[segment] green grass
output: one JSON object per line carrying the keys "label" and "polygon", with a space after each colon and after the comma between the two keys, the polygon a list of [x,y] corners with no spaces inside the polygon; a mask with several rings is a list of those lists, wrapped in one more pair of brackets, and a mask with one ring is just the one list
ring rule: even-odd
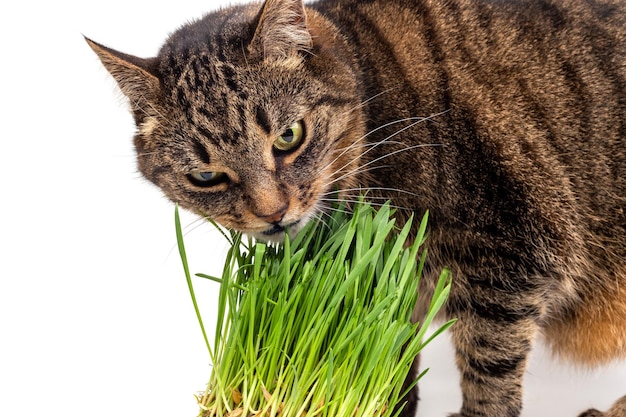
{"label": "green grass", "polygon": [[283,245],[273,246],[245,239],[238,233],[223,234],[231,243],[221,278],[198,275],[218,282],[219,296],[216,333],[213,342],[209,343],[196,300],[188,265],[177,210],[176,226],[179,249],[192,299],[213,366],[207,389],[198,399],[201,417],[276,416],[391,417],[402,408],[402,385],[416,356],[427,343],[453,323],[449,321],[427,339],[424,333],[449,294],[450,282],[447,270],[441,274],[428,314],[421,324],[411,323],[411,314],[417,299],[417,288],[426,253],[423,247],[427,216],[423,218],[413,243],[409,241],[412,219],[401,229],[395,226],[393,211],[387,204],[376,210],[363,201],[354,206],[351,213],[338,207],[325,222],[311,222],[292,240],[287,238]]}

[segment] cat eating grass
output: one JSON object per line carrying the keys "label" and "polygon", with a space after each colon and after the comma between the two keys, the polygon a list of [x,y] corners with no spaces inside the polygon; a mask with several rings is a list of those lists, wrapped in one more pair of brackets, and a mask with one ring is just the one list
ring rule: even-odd
{"label": "cat eating grass", "polygon": [[[87,40],[128,99],[137,127],[135,138],[139,170],[175,203],[221,224],[265,240],[281,240],[286,230],[295,233],[312,218],[324,218],[335,200],[351,201],[364,192],[373,204],[391,200],[401,219],[430,210],[428,269],[420,287],[426,301],[442,266],[450,267],[455,280],[444,315],[459,318],[452,331],[463,397],[461,417],[515,417],[521,414],[523,377],[533,341],[541,334],[558,356],[589,367],[626,357],[626,1],[620,0],[322,0],[305,5],[300,0],[268,0],[223,9],[183,26],[171,35],[155,58],[138,58]],[[580,416],[626,417],[626,396],[605,413],[591,409]],[[408,394],[404,416],[416,413],[417,389]],[[419,320],[425,309],[418,304],[414,319]]]}

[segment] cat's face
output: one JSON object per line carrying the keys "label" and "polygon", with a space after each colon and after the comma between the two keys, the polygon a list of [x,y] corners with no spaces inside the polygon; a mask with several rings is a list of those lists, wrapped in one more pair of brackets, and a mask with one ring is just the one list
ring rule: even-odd
{"label": "cat's face", "polygon": [[355,187],[363,128],[359,107],[357,81],[347,57],[337,54],[339,40],[332,37],[318,16],[304,10],[300,1],[268,0],[261,11],[258,5],[224,10],[183,28],[171,37],[156,58],[144,61],[89,42],[131,101],[138,129],[135,139],[140,172],[163,190],[168,197],[182,206],[223,225],[266,240],[281,240],[285,230],[296,231],[330,204],[334,193]]}

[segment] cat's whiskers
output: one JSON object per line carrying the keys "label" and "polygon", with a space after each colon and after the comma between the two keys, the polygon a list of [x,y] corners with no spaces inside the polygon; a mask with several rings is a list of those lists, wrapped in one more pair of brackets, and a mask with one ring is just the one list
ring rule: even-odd
{"label": "cat's whiskers", "polygon": [[388,168],[388,165],[382,165],[366,167],[367,166],[363,165],[351,170],[346,172],[338,177],[333,179],[326,184],[327,186],[331,186],[345,179],[358,174],[363,174],[371,172],[380,169]]}
{"label": "cat's whiskers", "polygon": [[322,203],[318,203],[315,210],[311,215],[311,218],[320,223],[326,228],[330,230],[330,226],[328,221],[332,221],[332,217],[328,212],[334,210],[332,206]]}
{"label": "cat's whiskers", "polygon": [[[335,190],[326,192],[321,194],[326,196],[338,193],[342,193],[351,192],[355,191],[361,194],[366,193],[371,190],[372,191],[377,191],[394,192],[401,193],[416,197],[419,197],[419,195],[415,193],[405,190],[396,188],[388,187],[365,187],[367,188],[359,187],[354,187],[352,188],[348,188]],[[368,200],[370,198],[387,198],[385,197],[379,197],[367,196]]]}
{"label": "cat's whiskers", "polygon": [[[359,196],[353,195],[346,196],[352,198],[346,198],[341,200],[342,202],[349,203],[355,203],[353,204],[360,203]],[[392,204],[388,204],[390,208],[401,210],[412,211],[412,209],[405,207]],[[377,202],[368,200],[369,204],[375,207],[381,207],[388,203],[385,202]],[[336,202],[337,199],[323,198],[319,201]]]}
{"label": "cat's whiskers", "polygon": [[[323,223],[326,227],[330,227],[327,222],[326,219],[329,221],[334,221],[333,216],[330,214],[333,212],[345,213],[343,214],[349,213],[349,209],[344,209],[337,207],[335,203],[340,201],[331,199],[326,199],[323,201],[319,201],[316,207],[315,215],[311,216]],[[330,204],[325,203],[330,201]]]}
{"label": "cat's whiskers", "polygon": [[[392,138],[422,122],[432,120],[437,117],[448,112],[449,110],[444,111],[425,117],[412,117],[400,119],[382,125],[370,131],[364,135],[342,151],[337,157],[323,168],[324,170],[331,166],[343,155],[355,146],[362,146],[361,142],[370,135],[380,130],[395,124],[411,121],[413,122],[383,139],[383,140],[376,142],[368,149],[359,155],[359,158],[365,155],[382,144],[389,143]],[[355,159],[352,159],[334,172],[337,173],[341,171],[353,163]],[[434,146],[432,145],[423,145],[426,146]],[[345,175],[341,177],[345,178]]]}
{"label": "cat's whiskers", "polygon": [[[342,152],[342,154],[350,150],[356,150],[376,146],[379,142],[369,142],[363,143],[355,142],[349,146],[342,148],[338,148],[334,150],[337,152]],[[397,145],[408,146],[402,142],[398,141],[384,141],[384,145]],[[332,165],[341,155],[332,162],[328,165]]]}
{"label": "cat's whiskers", "polygon": [[[434,147],[445,146],[442,144],[420,144],[396,150],[387,154],[381,156],[370,161],[355,168],[332,180],[328,185],[331,185],[353,175],[369,172],[374,169],[381,168],[385,166],[378,166],[364,169],[386,158],[390,157],[399,153],[409,151],[415,149],[427,147]],[[340,169],[335,172],[339,172],[342,170]]]}
{"label": "cat's whiskers", "polygon": [[207,224],[211,223],[207,221],[207,217],[203,216],[198,216],[191,222],[185,226],[183,228],[183,232],[184,236],[186,236],[201,227]]}
{"label": "cat's whiskers", "polygon": [[246,67],[247,68],[249,69],[250,67],[247,57],[246,48],[245,48],[243,39],[242,39],[240,44],[242,52],[242,53]]}
{"label": "cat's whiskers", "polygon": [[[318,198],[310,212],[310,216],[326,224],[325,217],[332,221],[334,219],[330,213],[334,211],[348,212],[348,210],[339,208],[332,204],[328,204],[325,202],[329,202],[333,203],[337,201],[337,199],[333,199],[327,198],[320,199]],[[326,197],[332,193],[324,192],[318,195]],[[325,183],[329,182],[331,177],[326,177],[323,182]],[[321,176],[324,174],[324,170],[318,174]]]}
{"label": "cat's whiskers", "polygon": [[[337,157],[330,162],[326,164],[320,171],[324,171],[330,167],[350,148],[354,148],[354,150],[369,148],[375,147],[382,144],[389,145],[395,144],[396,145],[401,145],[406,147],[406,145],[400,142],[394,141],[386,141],[384,140],[380,142],[365,143],[357,146],[353,144],[346,148],[341,148],[345,150]],[[357,158],[354,158],[333,172],[333,175],[343,170],[369,151],[369,149],[366,151],[358,154]],[[336,150],[341,150],[340,148]]]}
{"label": "cat's whiskers", "polygon": [[148,156],[158,155],[159,153],[156,151],[153,151],[149,152],[137,152],[137,156],[143,157]]}
{"label": "cat's whiskers", "polygon": [[380,92],[363,101],[352,108],[347,110],[344,114],[349,114],[353,112],[362,108],[368,103],[383,95],[400,88],[400,86],[396,87],[393,87],[386,90]]}
{"label": "cat's whiskers", "polygon": [[[205,225],[210,224],[210,223],[206,221],[206,217],[202,216],[197,216],[194,220],[187,224],[183,226],[183,237],[187,238],[189,235]],[[223,236],[228,240],[226,236],[223,231],[221,231],[214,227],[212,227],[206,230],[211,234],[218,233]],[[172,246],[168,254],[168,258],[176,249],[176,245],[172,245]]]}
{"label": "cat's whiskers", "polygon": [[[332,178],[358,159],[359,158],[381,145],[386,144],[399,143],[396,141],[391,141],[393,137],[423,121],[431,120],[436,117],[447,112],[445,111],[426,117],[419,117],[407,118],[388,123],[369,132],[349,146],[344,149],[331,163],[326,165],[323,170],[324,171],[334,163],[350,149],[354,149],[357,146],[361,148],[369,148],[361,153],[355,158],[334,171],[330,176]],[[412,146],[405,146],[401,148],[360,165],[327,182],[327,187],[332,187],[332,185],[354,175],[367,173],[377,169],[385,168],[384,165],[371,166],[384,159],[402,152],[408,151],[419,148],[428,147],[443,146],[443,144],[419,144]],[[415,121],[378,142],[364,144],[360,142],[369,135],[385,127],[411,120]],[[379,187],[379,191],[394,191],[414,195],[416,194],[403,190],[397,189],[386,189],[383,187]],[[333,193],[338,193],[334,190],[322,194],[322,196],[327,196]],[[358,189],[351,189],[355,191]]]}
{"label": "cat's whiskers", "polygon": [[[375,133],[380,130],[396,124],[406,122],[412,121],[415,122],[406,127],[398,131],[384,139],[378,142],[373,142],[373,148],[383,143],[387,142],[396,135],[422,121],[427,120],[426,118],[420,117],[410,117],[396,120],[385,124],[373,129],[365,134],[345,148],[341,148],[344,150],[333,160],[326,166],[331,166],[347,152],[354,149],[358,146],[366,146],[370,143],[363,144],[362,142],[369,136]],[[341,169],[345,168],[348,164],[340,168]]]}
{"label": "cat's whiskers", "polygon": [[[354,169],[348,171],[336,178],[332,178],[361,157],[380,145],[387,144],[403,144],[399,142],[391,140],[394,136],[407,129],[423,121],[431,119],[442,113],[439,113],[426,118],[422,117],[407,118],[388,123],[365,134],[357,141],[342,149],[339,155],[329,163],[326,164],[317,172],[321,175],[338,160],[341,156],[346,154],[350,149],[367,148],[366,152],[360,152],[358,156],[334,171],[326,182],[327,187],[332,188],[332,185],[348,177],[373,171],[373,170],[385,168],[385,165],[370,166],[389,156],[419,147],[434,146],[441,146],[441,144],[423,144],[416,146],[406,146],[382,157],[377,158],[369,162]],[[395,124],[407,121],[408,120],[414,120],[414,122],[380,141],[371,143],[361,143],[367,136],[385,127]],[[341,191],[333,190],[320,194],[327,201],[335,201],[338,199],[331,200],[325,197],[343,192]],[[404,190],[396,189],[387,189],[384,187],[378,187],[379,191],[394,191],[414,195],[414,194]],[[345,191],[356,191],[361,189],[360,188],[345,189]],[[373,187],[369,189],[375,190],[377,187]]]}
{"label": "cat's whiskers", "polygon": [[[182,227],[183,233],[183,237],[187,238],[189,235],[205,225],[210,224],[205,216],[195,216],[195,219]],[[220,230],[215,227],[210,227],[212,228],[207,229],[206,228],[207,232],[212,234],[219,233],[227,242],[231,242],[228,237],[223,230]],[[169,258],[177,249],[177,245],[173,244],[170,249],[167,256]]]}
{"label": "cat's whiskers", "polygon": [[144,182],[145,182],[145,177],[141,172],[137,171],[133,173],[133,180]]}

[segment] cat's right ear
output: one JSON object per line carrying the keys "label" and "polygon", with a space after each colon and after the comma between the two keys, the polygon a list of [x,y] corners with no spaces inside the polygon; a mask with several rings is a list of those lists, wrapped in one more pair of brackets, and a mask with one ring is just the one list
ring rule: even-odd
{"label": "cat's right ear", "polygon": [[265,0],[260,12],[256,20],[256,29],[252,40],[248,47],[248,51],[254,56],[259,56],[265,59],[271,59],[285,60],[297,56],[300,52],[307,51],[312,47],[312,38],[307,26],[307,18],[305,8],[302,0]]}
{"label": "cat's right ear", "polygon": [[156,59],[145,59],[122,53],[104,46],[85,37],[86,41],[99,58],[106,69],[114,78],[121,90],[123,94],[129,98],[133,112],[139,113],[149,105],[151,101],[156,100],[159,95],[160,83],[157,74]]}

